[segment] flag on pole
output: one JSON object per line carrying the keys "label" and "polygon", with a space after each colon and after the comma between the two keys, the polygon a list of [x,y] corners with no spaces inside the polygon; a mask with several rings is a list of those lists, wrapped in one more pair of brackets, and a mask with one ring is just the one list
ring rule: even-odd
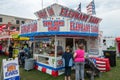
{"label": "flag on pole", "polygon": [[80,3],[77,9],[77,11],[81,12],[81,3]]}
{"label": "flag on pole", "polygon": [[43,0],[41,0],[42,1],[41,4],[43,10]]}
{"label": "flag on pole", "polygon": [[6,28],[6,24],[5,24],[1,26],[3,27],[1,28]]}
{"label": "flag on pole", "polygon": [[0,28],[6,28],[6,24],[2,24],[1,26],[0,24]]}
{"label": "flag on pole", "polygon": [[96,14],[95,7],[94,0],[93,0],[86,6],[87,12],[87,14],[91,15],[95,15]]}

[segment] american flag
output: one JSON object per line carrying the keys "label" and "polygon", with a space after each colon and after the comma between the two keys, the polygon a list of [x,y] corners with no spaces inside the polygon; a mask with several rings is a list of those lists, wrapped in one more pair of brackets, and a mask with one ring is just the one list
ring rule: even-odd
{"label": "american flag", "polygon": [[95,7],[94,0],[93,0],[86,6],[87,12],[87,14],[91,15],[95,15],[96,14],[95,9]]}
{"label": "american flag", "polygon": [[77,11],[81,12],[81,3],[80,3],[77,9]]}

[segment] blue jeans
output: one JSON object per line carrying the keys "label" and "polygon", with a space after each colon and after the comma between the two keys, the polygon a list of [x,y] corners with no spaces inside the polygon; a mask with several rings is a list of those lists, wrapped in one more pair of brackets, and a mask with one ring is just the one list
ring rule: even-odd
{"label": "blue jeans", "polygon": [[79,79],[84,80],[84,62],[75,62],[75,75],[76,79],[74,80],[81,80]]}

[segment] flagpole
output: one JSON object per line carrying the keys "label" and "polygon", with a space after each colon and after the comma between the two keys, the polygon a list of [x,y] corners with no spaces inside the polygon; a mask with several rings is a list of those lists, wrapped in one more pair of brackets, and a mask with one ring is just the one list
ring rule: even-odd
{"label": "flagpole", "polygon": [[41,4],[42,10],[43,8],[43,0],[40,1],[42,1]]}
{"label": "flagpole", "polygon": [[81,2],[80,2],[77,9],[78,12],[81,12]]}
{"label": "flagpole", "polygon": [[56,0],[56,3],[58,3],[58,0]]}

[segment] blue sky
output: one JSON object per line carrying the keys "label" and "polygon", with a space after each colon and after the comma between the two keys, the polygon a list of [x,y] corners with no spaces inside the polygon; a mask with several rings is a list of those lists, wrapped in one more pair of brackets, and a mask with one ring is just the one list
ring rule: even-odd
{"label": "blue sky", "polygon": [[[102,20],[100,24],[100,30],[103,31],[103,36],[120,36],[120,14],[119,16],[120,12],[120,4],[119,6],[120,0],[94,0],[95,1],[96,9],[96,15],[97,17],[102,18]],[[33,14],[37,11],[42,9],[42,8],[41,4],[42,0],[0,0],[0,14],[4,14],[9,15],[21,17],[28,18],[36,19],[36,16]],[[57,2],[57,3],[73,9],[77,9],[78,6],[81,1],[81,4],[82,8],[81,8],[83,13],[84,13],[88,12],[86,11],[86,7],[92,0],[43,0],[43,8],[44,8],[52,4]]]}

